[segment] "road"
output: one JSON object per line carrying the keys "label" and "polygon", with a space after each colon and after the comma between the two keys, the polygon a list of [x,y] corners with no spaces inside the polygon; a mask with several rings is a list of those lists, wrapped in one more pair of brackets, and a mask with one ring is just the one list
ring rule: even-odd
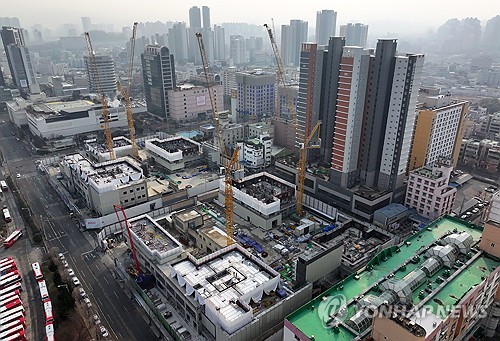
{"label": "road", "polygon": [[66,257],[71,268],[73,268],[90,298],[101,319],[103,325],[108,329],[111,339],[120,340],[153,340],[157,339],[148,325],[143,319],[136,304],[132,302],[130,297],[122,291],[121,287],[108,268],[110,264],[102,263],[103,254],[99,251],[94,251],[96,245],[91,234],[87,232],[81,232],[75,222],[70,218],[68,210],[48,182],[44,174],[36,170],[35,157],[31,156],[29,148],[19,142],[10,133],[11,127],[9,123],[0,125],[1,146],[11,174],[21,173],[21,179],[13,179],[27,201],[35,220],[43,221],[43,231],[50,247],[57,247]]}

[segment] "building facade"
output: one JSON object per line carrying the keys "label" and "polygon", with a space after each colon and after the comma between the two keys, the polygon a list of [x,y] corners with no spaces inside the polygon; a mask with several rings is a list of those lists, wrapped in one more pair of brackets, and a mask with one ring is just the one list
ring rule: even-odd
{"label": "building facade", "polygon": [[144,52],[141,56],[143,72],[143,78],[146,101],[148,112],[158,116],[164,119],[170,119],[170,109],[169,104],[168,91],[176,88],[174,57],[170,52],[168,48],[164,46],[159,46],[147,45]]}
{"label": "building facade", "polygon": [[[107,96],[111,98],[115,97],[117,90],[115,67],[114,62],[111,56],[105,55],[95,55],[96,69],[91,65],[88,54],[84,58],[84,62],[87,75],[88,87],[90,92],[95,93],[99,93],[100,90]],[[100,82],[100,88],[98,85],[97,80]],[[97,72],[98,80],[96,77],[95,72]]]}

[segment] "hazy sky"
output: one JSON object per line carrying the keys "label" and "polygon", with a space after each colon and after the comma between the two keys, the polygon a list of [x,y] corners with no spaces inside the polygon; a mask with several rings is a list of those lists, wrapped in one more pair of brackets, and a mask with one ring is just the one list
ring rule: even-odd
{"label": "hazy sky", "polygon": [[120,30],[122,26],[131,26],[133,21],[188,21],[188,11],[191,6],[200,6],[205,5],[210,7],[212,24],[227,22],[245,22],[259,24],[270,22],[270,18],[274,18],[276,25],[287,22],[291,19],[301,19],[309,21],[310,28],[315,26],[316,11],[323,9],[333,9],[338,12],[337,25],[354,21],[370,24],[371,34],[424,32],[431,28],[437,27],[449,18],[476,17],[483,21],[500,13],[500,0],[415,0],[411,1],[399,0],[301,0],[297,1],[283,0],[207,0],[203,1],[179,0],[84,0],[77,1],[65,0],[0,0],[0,16],[18,16],[23,27],[28,28],[35,24],[41,24],[46,27],[54,28],[61,24],[72,22],[81,27],[81,16],[90,16],[93,23],[113,23],[115,30]]}

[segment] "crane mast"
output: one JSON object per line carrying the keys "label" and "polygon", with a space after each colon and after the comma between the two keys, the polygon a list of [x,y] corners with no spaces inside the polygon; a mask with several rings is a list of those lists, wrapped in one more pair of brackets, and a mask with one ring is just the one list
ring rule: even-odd
{"label": "crane mast", "polygon": [[100,100],[102,105],[103,121],[103,127],[105,131],[105,135],[106,145],[109,152],[110,160],[114,160],[115,156],[113,144],[113,140],[111,135],[111,131],[109,123],[109,110],[106,99],[105,95],[102,88],[96,62],[94,49],[93,48],[89,32],[85,32],[85,37],[89,56],[90,68],[92,72],[92,77],[96,86]]}
{"label": "crane mast", "polygon": [[224,179],[225,187],[225,214],[226,222],[225,226],[226,230],[226,244],[228,246],[234,243],[234,209],[233,196],[232,177],[231,173],[233,168],[238,169],[238,160],[239,148],[236,147],[230,159],[228,157],[226,148],[223,139],[221,129],[220,119],[216,104],[212,82],[209,76],[209,64],[203,40],[202,34],[198,32],[196,36],[201,56],[209,96],[216,128],[216,135],[215,137],[219,145],[219,151],[225,171]]}
{"label": "crane mast", "polygon": [[132,156],[136,158],[138,157],[138,149],[136,141],[136,137],[134,121],[132,110],[131,95],[131,88],[133,69],[135,48],[136,32],[137,27],[138,23],[136,21],[133,25],[131,41],[130,48],[129,63],[128,68],[128,78],[127,87],[125,90],[119,81],[117,81],[117,87],[125,101],[127,118],[128,125],[131,144],[132,146]]}

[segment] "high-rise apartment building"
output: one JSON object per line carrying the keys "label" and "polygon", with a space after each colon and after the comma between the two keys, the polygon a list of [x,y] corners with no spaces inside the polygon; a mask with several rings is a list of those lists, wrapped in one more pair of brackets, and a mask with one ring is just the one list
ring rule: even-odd
{"label": "high-rise apartment building", "polygon": [[225,31],[223,27],[216,25],[214,25],[214,59],[217,60],[224,60],[226,59],[225,38]]}
{"label": "high-rise apartment building", "polygon": [[210,10],[211,9],[207,6],[202,6],[202,12],[203,24],[203,28],[207,29],[211,29]]}
{"label": "high-rise apartment building", "polygon": [[323,10],[317,12],[316,23],[315,40],[317,44],[322,45],[327,45],[330,37],[335,37],[337,16],[337,12],[333,10]]}
{"label": "high-rise apartment building", "polygon": [[[95,59],[96,65],[94,66],[91,65],[87,54],[84,58],[84,62],[86,70],[88,83],[89,87],[89,91],[97,93],[100,89],[105,95],[113,99],[116,94],[117,89],[115,67],[114,62],[111,56],[107,55],[95,55]],[[101,88],[101,89],[98,88],[97,81],[95,74],[97,70],[97,75]],[[95,66],[96,70],[94,70]]]}
{"label": "high-rise apartment building", "polygon": [[416,113],[416,106],[424,56],[415,54],[400,55],[396,54],[397,41],[393,39],[380,39],[377,45],[375,56],[371,58],[369,70],[359,161],[360,177],[361,181],[365,186],[382,191],[392,191],[402,187],[407,168]]}
{"label": "high-rise apartment building", "polygon": [[275,89],[276,77],[274,73],[266,73],[261,70],[254,70],[256,71],[244,72],[238,72],[236,75],[238,106],[237,111],[239,116],[255,117],[259,120],[266,117],[270,117],[274,114],[275,96]]}
{"label": "high-rise apartment building", "polygon": [[346,25],[340,25],[340,36],[346,37],[346,46],[355,46],[366,47],[367,43],[368,30],[368,26],[361,23],[349,23]]}
{"label": "high-rise apartment building", "polygon": [[232,64],[235,65],[247,64],[246,51],[246,41],[244,37],[240,35],[232,35],[234,36],[230,36],[230,57],[232,60]]}
{"label": "high-rise apartment building", "polygon": [[189,9],[189,27],[193,28],[198,29],[202,27],[201,15],[200,8],[196,6],[194,6]]}
{"label": "high-rise apartment building", "polygon": [[308,27],[308,22],[300,20],[290,20],[290,25],[282,25],[281,32],[281,54],[283,61],[285,65],[298,66],[299,64],[301,49],[301,43],[307,41]]}
{"label": "high-rise apartment building", "polygon": [[464,121],[467,114],[468,102],[462,101],[452,100],[451,94],[441,94],[439,88],[431,87],[421,87],[419,93],[418,106],[411,151],[408,167],[409,171],[425,166],[429,166],[433,164],[441,157],[451,158],[453,162],[452,164],[456,166],[462,142]]}
{"label": "high-rise apartment building", "polygon": [[176,61],[183,63],[187,61],[189,57],[188,50],[188,35],[186,25],[186,23],[182,22],[173,23],[173,27],[169,29],[168,40],[171,53],[175,56]]}
{"label": "high-rise apartment building", "polygon": [[143,72],[144,86],[148,112],[156,115],[162,118],[166,119],[170,117],[168,98],[168,90],[173,90],[176,86],[175,74],[174,57],[170,52],[168,48],[164,46],[159,46],[147,45],[144,52],[141,56]]}
{"label": "high-rise apartment building", "polygon": [[3,26],[0,33],[7,59],[13,81],[16,87],[21,90],[27,91],[30,85],[36,84],[35,74],[28,49],[25,45],[23,30],[18,28]]}

